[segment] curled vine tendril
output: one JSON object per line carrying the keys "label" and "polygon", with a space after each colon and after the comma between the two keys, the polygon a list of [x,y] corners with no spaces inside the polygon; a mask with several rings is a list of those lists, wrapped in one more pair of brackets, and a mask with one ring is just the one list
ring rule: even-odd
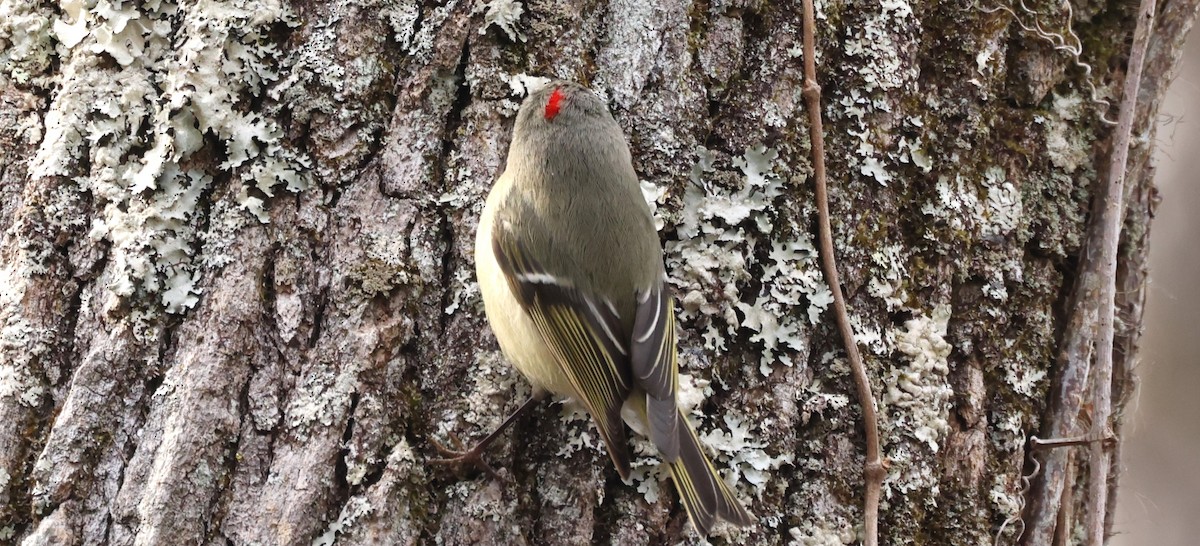
{"label": "curled vine tendril", "polygon": [[993,542],[993,546],[1000,546],[1002,536],[1009,525],[1014,523],[1019,526],[1015,536],[1018,541],[1025,531],[1025,523],[1022,517],[1022,512],[1024,511],[1025,497],[1031,486],[1031,482],[1041,472],[1041,463],[1037,458],[1035,450],[1030,450],[1029,455],[1034,467],[1028,475],[1021,475],[1021,488],[1018,493],[1017,498],[1017,509],[1014,514],[1008,517],[1002,524],[997,531]]}
{"label": "curled vine tendril", "polygon": [[1026,23],[1022,16],[1009,6],[999,5],[990,8],[978,5],[978,9],[985,13],[1005,12],[1009,14],[1021,29],[1051,44],[1056,51],[1063,51],[1069,54],[1074,64],[1084,71],[1084,80],[1090,91],[1092,103],[1103,106],[1098,115],[1102,122],[1108,125],[1117,125],[1116,121],[1108,118],[1107,114],[1111,107],[1111,102],[1101,97],[1092,80],[1093,67],[1081,59],[1082,43],[1072,28],[1073,11],[1069,0],[1064,0],[1063,5],[1066,10],[1065,25],[1065,34],[1046,30],[1042,25],[1037,12],[1026,5],[1025,0],[1017,0],[1021,13],[1031,16],[1032,26]]}

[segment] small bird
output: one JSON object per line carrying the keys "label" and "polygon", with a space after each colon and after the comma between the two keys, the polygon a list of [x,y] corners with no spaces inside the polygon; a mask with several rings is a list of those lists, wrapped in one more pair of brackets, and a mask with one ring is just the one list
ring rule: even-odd
{"label": "small bird", "polygon": [[595,421],[618,473],[627,481],[630,474],[630,455],[621,411],[636,416],[668,466],[679,495],[697,533],[704,537],[720,518],[743,527],[755,521],[715,471],[696,434],[677,405],[679,382],[673,300],[666,287],[662,251],[649,207],[643,197],[624,135],[603,101],[586,88],[573,82],[555,81],[530,94],[519,108],[505,170],[490,191],[478,226],[475,251],[476,269],[488,320],[506,357],[533,384],[534,396],[471,451],[461,452],[438,447],[452,461],[470,460],[490,470],[480,457],[484,448],[524,411],[551,392],[580,401]]}

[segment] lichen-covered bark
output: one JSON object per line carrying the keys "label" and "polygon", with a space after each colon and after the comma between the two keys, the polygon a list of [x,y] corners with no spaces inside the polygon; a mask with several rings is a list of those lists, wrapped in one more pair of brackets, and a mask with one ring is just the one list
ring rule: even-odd
{"label": "lichen-covered bark", "polygon": [[[505,482],[434,465],[430,439],[479,438],[521,402],[529,389],[501,358],[482,317],[473,276],[473,233],[485,193],[503,164],[514,109],[534,76],[580,79],[605,95],[630,140],[637,170],[656,211],[680,315],[684,400],[729,480],[760,520],[755,528],[718,530],[714,544],[852,544],[860,531],[863,449],[857,409],[812,244],[813,209],[803,100],[798,4],[741,0],[511,0],[159,3],[0,1],[0,544],[672,544],[696,540],[649,450],[637,440],[633,484],[618,481],[588,421],[562,404],[548,404],[523,421],[488,455]],[[835,240],[852,314],[876,393],[889,468],[880,522],[885,544],[988,544],[1007,519],[1022,515],[1027,438],[1060,421],[1068,431],[1082,416],[1049,403],[1066,367],[1058,361],[1088,240],[1089,207],[1108,137],[1088,84],[1111,96],[1120,82],[1133,13],[1125,2],[1074,4],[1074,18],[1055,3],[1037,4],[1020,22],[1082,39],[1079,60],[1021,27],[1011,13],[967,2],[822,3],[817,28]],[[1147,137],[1131,157],[1129,205],[1120,279],[1119,379],[1135,356],[1152,190]],[[1197,3],[1167,2],[1150,55],[1136,134],[1146,135]]]}

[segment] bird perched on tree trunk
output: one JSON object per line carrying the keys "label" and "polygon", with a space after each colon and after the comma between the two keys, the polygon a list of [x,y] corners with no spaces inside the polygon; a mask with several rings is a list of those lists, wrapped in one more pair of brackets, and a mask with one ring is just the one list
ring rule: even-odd
{"label": "bird perched on tree trunk", "polygon": [[754,520],[713,468],[696,434],[677,405],[679,383],[673,301],[666,288],[662,251],[648,206],[641,192],[624,135],[602,100],[580,84],[556,80],[529,95],[519,109],[505,170],[492,188],[479,223],[475,253],[477,274],[488,318],[504,354],[533,385],[534,397],[468,453],[441,449],[456,460],[478,459],[484,448],[523,411],[550,392],[579,400],[594,419],[617,471],[624,480],[630,477],[630,457],[621,410],[644,421],[643,428],[666,462],[689,518],[699,534],[706,535],[719,518],[744,527]]}

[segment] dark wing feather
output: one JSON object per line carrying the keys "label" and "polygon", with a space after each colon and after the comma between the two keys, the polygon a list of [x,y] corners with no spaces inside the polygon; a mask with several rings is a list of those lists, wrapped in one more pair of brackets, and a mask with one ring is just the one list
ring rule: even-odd
{"label": "dark wing feather", "polygon": [[676,397],[678,390],[678,368],[673,303],[661,278],[653,287],[638,294],[631,349],[630,362],[635,382],[646,391],[647,419],[649,423],[651,439],[667,462],[675,462],[679,457],[680,433]]}
{"label": "dark wing feather", "polygon": [[548,273],[511,233],[497,225],[492,242],[494,252],[500,267],[517,299],[532,319],[540,334],[563,369],[579,397],[595,420],[615,466],[623,479],[628,479],[630,471],[630,458],[620,410],[631,390],[629,374],[629,359],[626,344],[620,337],[621,323],[611,303],[584,293],[568,281]]}
{"label": "dark wing feather", "polygon": [[750,525],[754,520],[719,475],[704,452],[701,442],[676,404],[678,389],[678,367],[673,305],[673,301],[660,280],[655,286],[638,294],[630,358],[634,382],[646,392],[647,414],[652,439],[668,464],[675,484],[690,520],[701,536],[706,536],[717,520],[723,519],[740,526]]}

